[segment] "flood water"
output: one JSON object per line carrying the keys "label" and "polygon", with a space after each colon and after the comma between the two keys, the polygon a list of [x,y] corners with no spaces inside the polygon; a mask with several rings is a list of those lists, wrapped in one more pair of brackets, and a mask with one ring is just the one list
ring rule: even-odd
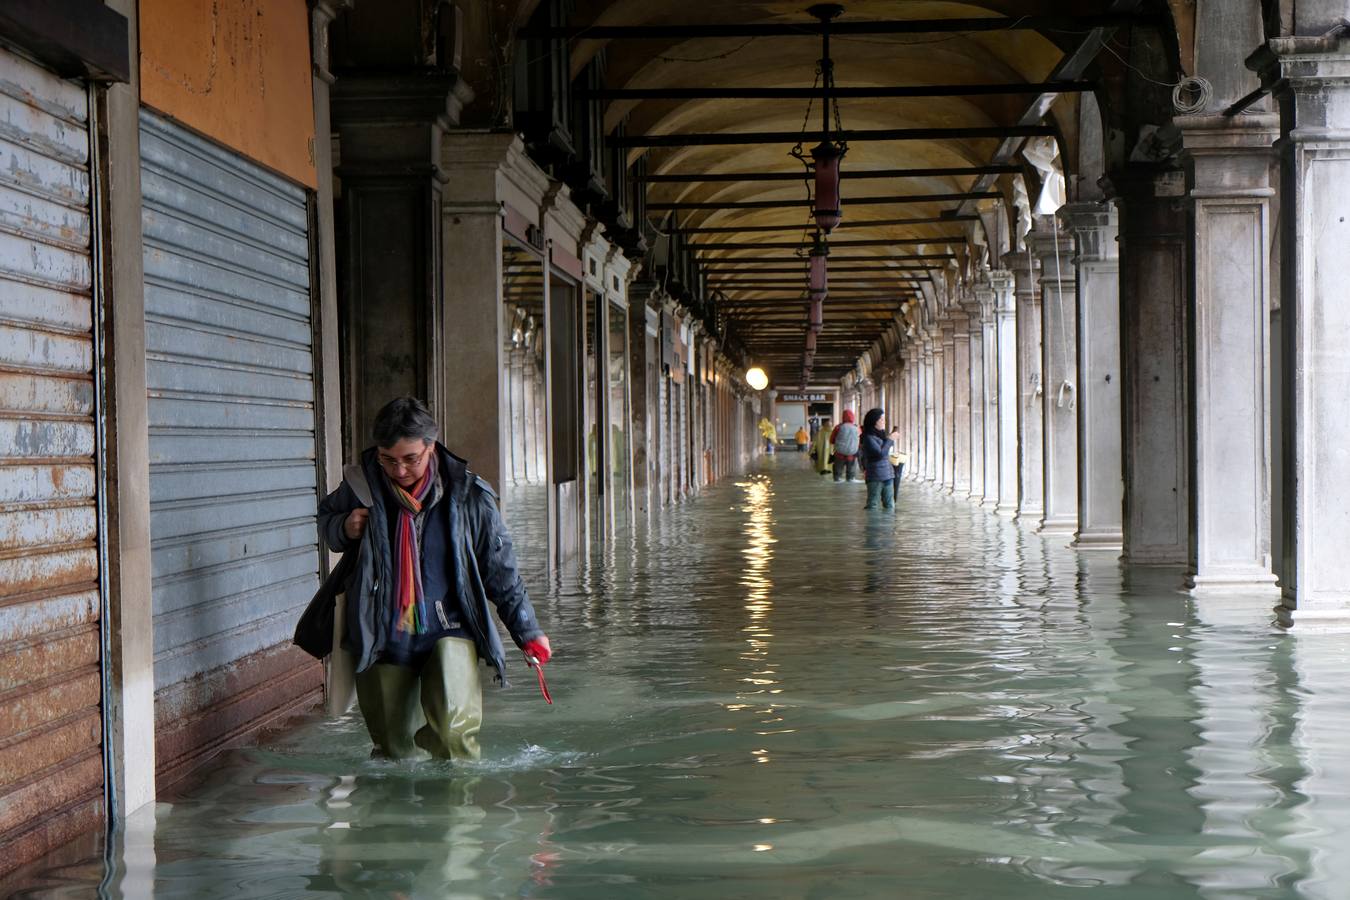
{"label": "flood water", "polygon": [[106,866],[98,856],[57,865],[28,896],[247,898],[941,898],[1144,898],[1350,897],[1350,638],[1279,634],[1266,611],[1232,600],[1196,608],[1177,591],[1177,572],[1121,572],[1112,553],[1078,553],[929,487],[905,484],[898,512],[862,512],[863,487],[817,480],[797,454],[784,454],[658,518],[647,535],[552,586],[530,585],[557,655],[547,669],[556,705],[545,706],[517,652],[512,690],[487,689],[483,760],[473,765],[373,761],[360,719],[312,720],[217,760],[203,781],[120,834]]}

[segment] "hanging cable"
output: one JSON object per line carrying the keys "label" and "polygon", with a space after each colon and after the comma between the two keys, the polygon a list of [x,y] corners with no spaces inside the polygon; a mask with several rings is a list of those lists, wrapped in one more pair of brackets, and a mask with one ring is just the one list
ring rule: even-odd
{"label": "hanging cable", "polygon": [[[1059,242],[1060,234],[1057,216],[1052,219],[1054,231],[1054,244],[1056,271],[1055,275],[1056,287],[1056,297],[1059,325],[1061,333],[1061,352],[1067,356],[1068,343],[1066,322],[1064,311],[1061,264],[1059,249]],[[1056,404],[1057,408],[1064,408],[1066,391],[1069,396],[1069,404],[1068,409],[1072,410],[1076,408],[1075,387],[1066,376],[1061,383],[1058,390]],[[1067,370],[1067,361],[1063,367]]]}

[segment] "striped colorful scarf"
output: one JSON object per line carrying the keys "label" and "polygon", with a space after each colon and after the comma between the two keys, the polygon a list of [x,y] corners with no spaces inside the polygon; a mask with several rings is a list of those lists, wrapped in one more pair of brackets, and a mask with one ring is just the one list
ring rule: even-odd
{"label": "striped colorful scarf", "polygon": [[396,631],[418,634],[424,633],[428,629],[423,610],[423,589],[419,542],[417,536],[415,520],[435,483],[433,458],[423,476],[410,493],[391,479],[388,482],[399,505],[394,547],[396,566],[394,585],[398,616],[396,622]]}

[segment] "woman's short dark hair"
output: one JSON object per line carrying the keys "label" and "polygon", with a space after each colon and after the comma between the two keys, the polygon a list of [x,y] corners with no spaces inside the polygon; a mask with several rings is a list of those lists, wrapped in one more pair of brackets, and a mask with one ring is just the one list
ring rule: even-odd
{"label": "woman's short dark hair", "polygon": [[864,419],[863,428],[865,431],[875,429],[879,420],[883,417],[885,411],[881,408],[874,408],[869,410]]}
{"label": "woman's short dark hair", "polygon": [[413,397],[401,397],[388,402],[376,415],[372,429],[373,438],[380,448],[388,448],[405,439],[418,439],[428,443],[436,442],[439,434],[439,426],[425,404]]}

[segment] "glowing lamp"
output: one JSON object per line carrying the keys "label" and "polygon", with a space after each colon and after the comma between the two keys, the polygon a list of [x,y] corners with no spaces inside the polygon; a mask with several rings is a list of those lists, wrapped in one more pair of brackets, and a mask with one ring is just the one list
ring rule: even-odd
{"label": "glowing lamp", "polygon": [[755,366],[746,371],[745,377],[747,384],[754,390],[758,391],[764,389],[768,386],[769,382],[768,376],[762,368]]}

